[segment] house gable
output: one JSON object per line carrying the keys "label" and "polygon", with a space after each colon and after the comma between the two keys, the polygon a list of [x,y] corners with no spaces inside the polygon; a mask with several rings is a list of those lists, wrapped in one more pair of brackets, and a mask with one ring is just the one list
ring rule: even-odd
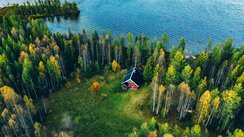
{"label": "house gable", "polygon": [[143,82],[143,77],[142,73],[138,69],[134,67],[134,68],[131,69],[127,71],[121,84],[122,84],[122,88],[125,89],[126,89],[127,86],[127,89],[138,89],[141,85]]}
{"label": "house gable", "polygon": [[128,84],[128,89],[138,89],[139,86],[132,81],[127,82]]}

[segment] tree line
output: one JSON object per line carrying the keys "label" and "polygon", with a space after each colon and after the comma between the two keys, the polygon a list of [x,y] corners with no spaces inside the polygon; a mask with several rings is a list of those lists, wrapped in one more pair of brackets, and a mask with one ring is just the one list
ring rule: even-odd
{"label": "tree line", "polygon": [[[217,127],[217,130],[224,131],[234,128],[234,119],[239,114],[244,102],[243,82],[244,70],[243,66],[244,58],[244,51],[242,45],[239,49],[232,46],[232,39],[230,38],[223,43],[217,44],[212,48],[212,39],[209,40],[206,50],[194,55],[186,53],[184,39],[179,39],[179,45],[173,46],[169,53],[165,52],[165,48],[163,46],[156,46],[152,55],[148,59],[144,69],[144,77],[147,82],[151,83],[152,97],[152,112],[156,115],[161,115],[166,118],[171,113],[177,112],[179,120],[189,119],[196,124],[207,127]],[[163,40],[161,45],[165,43]]]}
{"label": "tree line", "polygon": [[2,129],[0,135],[17,136],[23,135],[30,136],[43,136],[45,128],[40,124],[43,120],[47,112],[45,97],[50,95],[64,85],[67,80],[75,76],[79,77],[82,75],[89,76],[106,69],[110,68],[116,71],[118,67],[129,68],[135,65],[144,70],[144,77],[146,82],[151,83],[152,89],[152,113],[166,117],[173,110],[177,110],[179,119],[185,119],[188,115],[193,119],[194,123],[205,126],[218,125],[219,130],[225,130],[229,128],[233,120],[240,110],[243,103],[243,90],[242,86],[244,78],[243,68],[244,62],[243,48],[232,48],[232,38],[221,44],[217,44],[211,51],[211,39],[209,42],[206,50],[194,56],[185,54],[186,45],[184,38],[181,38],[178,46],[173,46],[169,53],[166,49],[170,46],[167,34],[163,34],[161,40],[154,39],[152,41],[145,36],[141,35],[135,37],[130,33],[117,37],[113,37],[110,30],[99,35],[97,31],[89,33],[84,30],[79,33],[73,33],[69,30],[67,34],[55,33],[51,33],[45,24],[42,19],[33,19],[23,20],[20,16],[11,15],[0,18],[0,76],[1,95],[0,112],[2,114],[0,124]]}
{"label": "tree line", "polygon": [[77,3],[73,2],[69,2],[65,1],[63,4],[59,1],[61,0],[37,0],[39,1],[35,1],[32,5],[29,1],[24,2],[23,5],[14,5],[13,11],[15,15],[20,15],[28,17],[30,16],[33,17],[42,17],[57,16],[66,15],[64,16],[71,15],[78,15],[80,12],[79,8]]}
{"label": "tree line", "polygon": [[[133,132],[128,135],[128,137],[155,137],[159,136],[166,137],[203,137],[212,135],[210,134],[206,131],[204,131],[202,130],[200,125],[198,124],[196,124],[191,127],[186,127],[183,129],[181,128],[177,125],[171,125],[166,122],[164,123],[158,123],[154,117],[148,122],[144,122],[139,129],[134,129]],[[235,129],[233,133],[229,132],[228,132],[227,136],[230,137],[240,137],[244,136],[244,132],[240,129]],[[222,137],[222,135],[218,135],[218,137]]]}

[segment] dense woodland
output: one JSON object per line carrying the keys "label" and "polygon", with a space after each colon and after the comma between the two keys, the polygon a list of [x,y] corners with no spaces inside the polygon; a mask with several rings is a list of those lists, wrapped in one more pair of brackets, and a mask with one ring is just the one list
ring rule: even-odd
{"label": "dense woodland", "polygon": [[[134,137],[143,136],[154,137],[158,136],[167,137],[181,136],[179,137],[204,137],[209,135],[205,132],[203,132],[199,124],[195,124],[195,125],[189,128],[190,127],[187,127],[183,129],[176,125],[172,126],[167,123],[168,122],[164,123],[161,124],[156,121],[154,117],[148,122],[146,122],[142,124],[139,130],[134,130],[130,135],[129,133],[129,137]],[[228,137],[240,137],[244,136],[244,132],[240,129],[236,129],[233,133],[229,132],[227,134]],[[218,137],[222,137],[220,134]]]}
{"label": "dense woodland", "polygon": [[[15,15],[1,16],[0,25],[0,83],[1,87],[0,92],[0,111],[1,115],[0,122],[1,129],[0,136],[47,136],[45,133],[46,130],[42,123],[47,115],[46,101],[46,97],[51,96],[71,79],[78,79],[98,74],[104,70],[108,71],[110,69],[116,71],[121,68],[126,69],[135,66],[143,70],[145,83],[150,83],[151,89],[151,111],[154,116],[164,118],[170,117],[170,113],[176,113],[178,121],[190,121],[191,125],[196,125],[185,130],[183,135],[191,137],[205,136],[201,133],[197,133],[200,127],[215,128],[219,134],[226,134],[229,130],[233,131],[238,123],[234,122],[244,118],[243,111],[244,93],[243,89],[244,75],[244,51],[242,46],[233,48],[231,37],[224,42],[213,46],[211,38],[206,46],[206,50],[194,55],[188,53],[186,44],[184,38],[179,39],[179,44],[171,47],[168,36],[164,33],[161,39],[150,40],[145,36],[141,35],[134,37],[131,33],[117,37],[112,36],[111,31],[103,32],[99,35],[97,31],[88,34],[85,30],[79,33],[73,33],[69,30],[68,34],[55,33],[51,33],[43,21],[39,19],[28,18],[28,20],[23,20],[21,16]],[[135,130],[130,136],[162,136],[163,134],[182,135],[183,131],[175,132],[176,128],[172,128],[165,124],[157,124],[153,118],[149,124],[144,123],[139,131]],[[18,13],[25,15],[42,14],[59,12],[60,2],[56,1],[40,1],[33,6],[27,3],[28,6],[19,6]],[[238,129],[232,134],[229,132],[228,136],[233,137],[242,136],[243,132]],[[62,8],[67,6],[72,9],[78,5],[72,3],[66,4]],[[244,126],[242,122],[239,126]]]}
{"label": "dense woodland", "polygon": [[24,2],[23,5],[14,4],[14,5],[8,7],[4,7],[0,12],[0,16],[1,14],[5,15],[9,13],[12,14],[19,15],[23,17],[41,18],[45,17],[64,16],[66,17],[71,16],[75,16],[79,15],[80,11],[78,5],[74,2],[69,2],[65,1],[62,5],[60,1],[61,0],[48,0],[42,1],[44,0],[37,0],[39,1],[34,1],[36,2],[32,4],[28,1]]}

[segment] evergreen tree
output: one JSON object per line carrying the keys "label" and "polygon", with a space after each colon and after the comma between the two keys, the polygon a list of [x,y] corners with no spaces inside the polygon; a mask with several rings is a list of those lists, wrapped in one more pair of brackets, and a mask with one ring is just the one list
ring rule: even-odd
{"label": "evergreen tree", "polygon": [[153,56],[149,57],[149,59],[148,59],[145,67],[144,68],[143,74],[144,76],[144,80],[148,82],[151,81],[154,75],[154,69],[155,63],[153,57],[151,57]]}
{"label": "evergreen tree", "polygon": [[237,109],[241,106],[240,105],[241,99],[236,92],[237,91],[231,90],[226,90],[220,95],[222,95],[221,102],[221,115],[222,117],[220,123],[221,121],[220,125],[220,129],[222,130],[226,129],[229,124],[234,117],[235,117]]}

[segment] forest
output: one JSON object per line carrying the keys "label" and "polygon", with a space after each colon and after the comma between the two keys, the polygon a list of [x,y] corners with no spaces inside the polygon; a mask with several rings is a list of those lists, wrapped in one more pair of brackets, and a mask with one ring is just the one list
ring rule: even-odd
{"label": "forest", "polygon": [[3,7],[0,11],[0,15],[12,14],[19,15],[23,17],[40,18],[59,16],[63,16],[67,17],[70,16],[75,16],[79,15],[80,11],[78,5],[74,2],[69,2],[65,1],[62,5],[60,1],[61,0],[48,0],[42,1],[44,0],[39,0],[32,4],[28,1],[27,1],[22,4],[24,5],[14,4],[11,6]]}
{"label": "forest", "polygon": [[[243,87],[244,81],[244,47],[240,45],[232,45],[232,37],[223,42],[213,45],[211,39],[207,42],[205,51],[193,54],[187,51],[187,46],[184,38],[179,39],[178,45],[170,45],[170,39],[167,34],[163,33],[161,38],[152,40],[143,35],[134,36],[130,33],[119,36],[113,36],[111,31],[104,31],[100,34],[95,30],[90,33],[83,30],[79,33],[73,33],[69,30],[67,34],[58,33],[51,33],[41,17],[36,20],[36,16],[45,17],[50,15],[55,17],[57,13],[68,13],[67,16],[77,14],[78,8],[75,3],[64,3],[62,7],[59,0],[49,0],[44,2],[40,1],[32,5],[30,4],[20,6],[16,5],[15,12],[9,12],[6,16],[1,16],[0,23],[0,109],[1,116],[0,121],[0,136],[25,136],[30,137],[55,136],[52,131],[75,130],[68,136],[107,136],[154,137],[160,136],[167,137],[179,136],[186,137],[222,136],[235,137],[244,137],[244,115],[244,91]],[[135,66],[142,70],[145,83],[138,91],[122,91],[120,85],[121,80],[127,69]],[[77,115],[75,119],[65,113],[64,127],[57,129],[59,120],[52,115],[59,113],[66,112],[66,110],[57,110],[56,103],[70,103],[72,115]],[[107,114],[106,110],[111,108],[116,116],[112,115],[120,125],[114,123],[104,124],[103,116],[97,113]],[[133,102],[138,101],[133,105],[139,105],[140,109],[132,106],[130,112],[116,108],[124,106],[129,101]],[[90,122],[96,118],[100,119],[97,128],[92,127]],[[73,103],[78,107],[72,106],[72,101],[90,102],[86,104]],[[81,125],[85,120],[93,129]],[[130,113],[132,116],[122,117],[122,113]],[[81,105],[84,110],[75,110]],[[134,123],[123,129],[128,123]],[[94,129],[100,130],[98,135]],[[28,20],[22,18],[27,15]],[[77,92],[83,89],[82,94]],[[70,110],[65,105],[64,109]],[[76,96],[82,99],[72,98]],[[137,121],[131,122],[133,120],[141,119]],[[101,126],[106,126],[103,130]]]}

